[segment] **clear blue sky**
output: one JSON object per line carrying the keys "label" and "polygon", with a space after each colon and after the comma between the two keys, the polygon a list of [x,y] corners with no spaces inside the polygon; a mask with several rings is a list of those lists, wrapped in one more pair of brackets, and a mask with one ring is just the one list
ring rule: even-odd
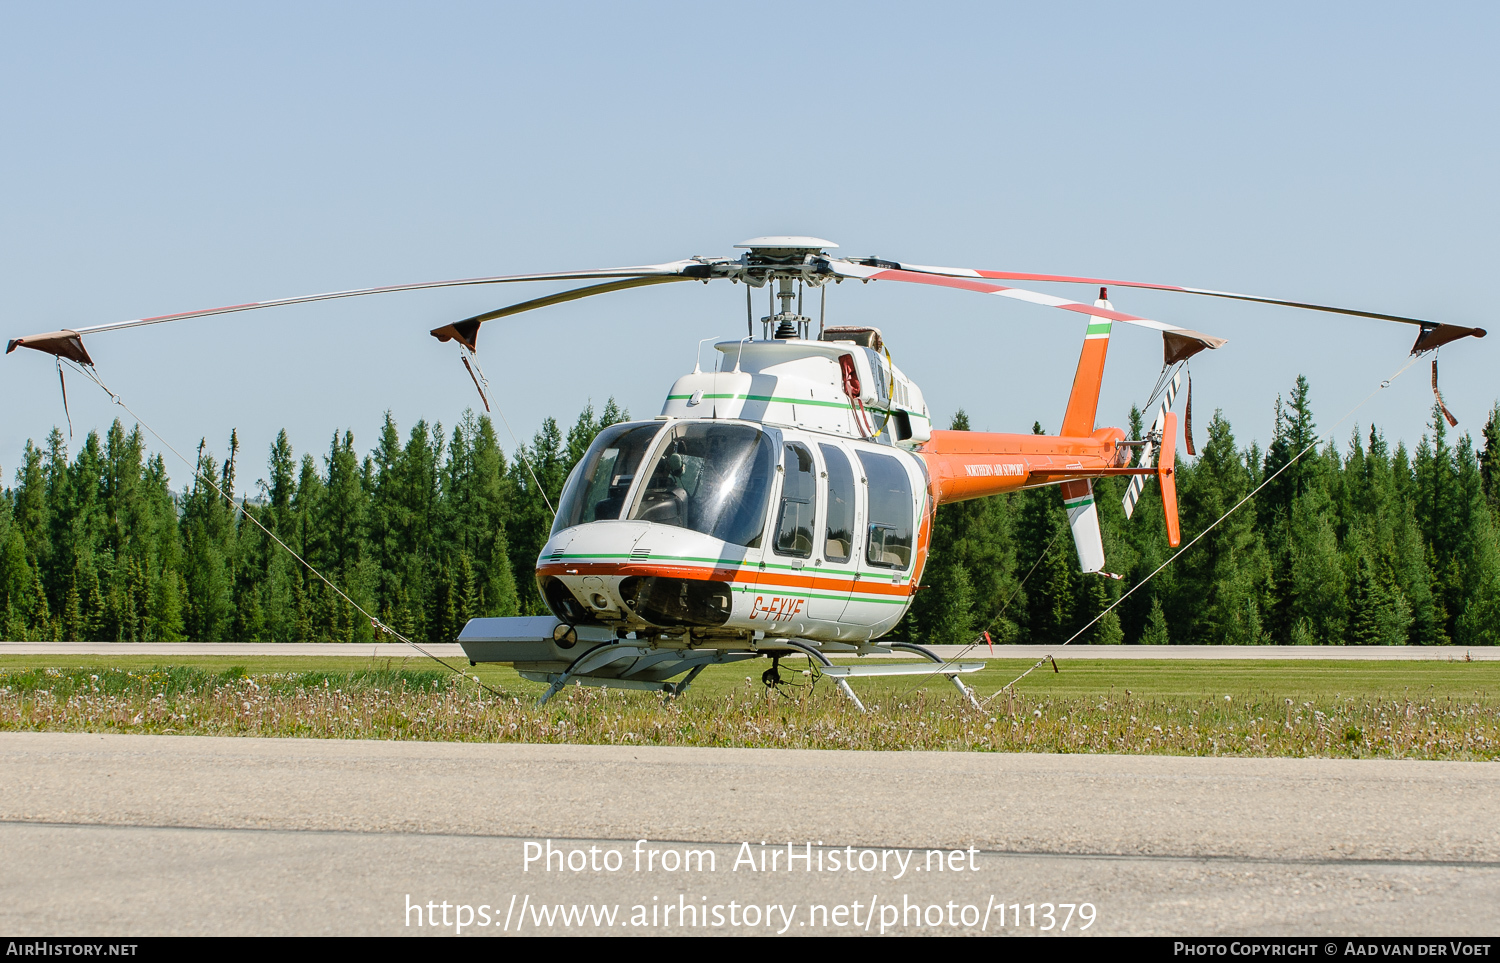
{"label": "clear blue sky", "polygon": [[[1491,327],[1500,242],[1499,8],[1488,4],[848,4],[258,4],[7,4],[0,7],[0,273],[0,326],[5,336],[343,287],[731,254],[734,242],[763,233],[810,233],[840,242],[843,252],[938,264],[1125,277],[1300,298]],[[252,487],[276,430],[286,426],[298,451],[325,452],[333,428],[352,428],[367,451],[383,411],[450,425],[477,399],[452,347],[429,338],[428,328],[549,289],[427,292],[281,309],[95,336],[89,344],[104,379],[181,448],[205,436],[220,455],[232,426],[244,440],[241,487]],[[655,415],[674,376],[690,368],[697,339],[744,329],[739,287],[676,285],[585,301],[486,326],[479,347],[502,409],[521,435],[612,395],[638,415]],[[961,406],[987,430],[1057,429],[1083,329],[1081,318],[961,292],[845,284],[830,295],[830,321],[877,323],[943,423]],[[1229,346],[1194,361],[1198,420],[1222,407],[1242,444],[1269,438],[1274,399],[1307,373],[1320,425],[1329,426],[1403,362],[1414,333],[1404,326],[1120,290],[1115,307],[1229,337]],[[0,471],[9,484],[25,441],[64,423],[51,359],[23,351],[0,359]],[[1443,349],[1443,390],[1465,429],[1476,430],[1499,393],[1499,331]],[[1100,422],[1119,424],[1156,377],[1161,342],[1149,332],[1124,331],[1114,339]],[[1414,445],[1432,404],[1425,366],[1415,368],[1357,415]],[[118,410],[76,378],[68,386],[75,430],[104,429]]]}

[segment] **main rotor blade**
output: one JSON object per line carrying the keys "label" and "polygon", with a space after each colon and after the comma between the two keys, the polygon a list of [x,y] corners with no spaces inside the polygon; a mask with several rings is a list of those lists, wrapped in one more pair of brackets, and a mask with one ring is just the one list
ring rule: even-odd
{"label": "main rotor blade", "polygon": [[[296,297],[280,297],[269,302],[253,302],[152,317],[102,324],[12,339],[6,346],[6,355],[22,347],[64,357],[87,356],[81,336],[155,324],[233,314],[244,311],[258,311],[262,308],[281,308],[286,305],[305,305],[310,302],[328,302],[345,297],[364,297],[368,294],[394,294],[400,291],[427,291],[436,288],[461,288],[490,284],[510,284],[521,281],[581,281],[593,278],[656,278],[678,281],[693,278],[710,278],[709,268],[702,260],[689,260],[629,267],[608,267],[577,272],[557,272],[544,275],[500,275],[493,278],[461,278],[454,281],[427,281],[416,284],[385,285],[379,288],[362,288]],[[91,366],[93,360],[83,360]]]}
{"label": "main rotor blade", "polygon": [[642,286],[692,280],[688,277],[669,275],[661,276],[628,278],[571,290],[535,299],[484,313],[434,329],[430,333],[441,342],[457,340],[472,351],[477,350],[476,345],[478,329],[484,322],[536,309],[583,298]]}
{"label": "main rotor blade", "polygon": [[883,261],[874,266],[852,261],[830,260],[830,269],[842,276],[864,280],[892,280],[948,287],[995,295],[1152,329],[1174,338],[1195,342],[1203,347],[1216,348],[1224,344],[1226,340],[1174,325],[1028,290],[987,283],[962,276],[940,274],[929,271],[912,270]]}
{"label": "main rotor blade", "polygon": [[960,278],[1076,283],[1154,290],[1260,303],[1328,313],[1415,325],[1421,329],[1412,353],[1433,348],[1460,338],[1470,336],[1482,338],[1488,333],[1485,329],[1437,322],[1429,320],[1302,301],[1174,285],[1088,277],[899,264],[899,268],[905,271],[949,277]]}
{"label": "main rotor blade", "polygon": [[[709,268],[700,260],[689,259],[664,264],[533,274],[471,278],[356,289],[246,303],[69,329],[65,332],[81,347],[79,336],[134,327],[303,303],[398,292],[531,281],[551,281],[611,278],[663,277],[672,279],[705,278],[710,276]],[[27,335],[8,342],[6,354],[17,347],[29,347],[49,353],[60,353],[56,348],[64,343],[54,332],[41,335]]]}
{"label": "main rotor blade", "polygon": [[686,260],[666,264],[548,273],[471,278],[356,289],[234,305],[71,329],[80,334],[86,334],[152,324],[302,303],[397,292],[530,281],[556,281],[598,278],[683,275],[690,267],[702,267],[698,261]]}

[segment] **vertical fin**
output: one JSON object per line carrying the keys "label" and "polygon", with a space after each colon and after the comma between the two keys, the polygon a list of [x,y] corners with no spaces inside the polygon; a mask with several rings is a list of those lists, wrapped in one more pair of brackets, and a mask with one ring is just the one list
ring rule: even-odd
{"label": "vertical fin", "polygon": [[1157,475],[1160,485],[1169,545],[1175,548],[1180,544],[1180,534],[1175,479],[1175,452],[1177,421],[1177,415],[1170,411],[1166,413],[1160,456],[1157,469]]}
{"label": "vertical fin", "polygon": [[[1090,316],[1083,346],[1060,432],[1061,436],[1076,437],[1087,436],[1093,433],[1111,326],[1110,319]],[[1100,296],[1093,306],[1114,310],[1107,298],[1107,289],[1101,287]]]}
{"label": "vertical fin", "polygon": [[1079,560],[1081,570],[1086,573],[1100,572],[1104,568],[1105,558],[1097,508],[1090,479],[1064,481],[1060,486]]}

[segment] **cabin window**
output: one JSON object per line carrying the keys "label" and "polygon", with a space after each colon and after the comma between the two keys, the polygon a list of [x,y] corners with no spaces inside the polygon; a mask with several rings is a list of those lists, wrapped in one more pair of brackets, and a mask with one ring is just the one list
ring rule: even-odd
{"label": "cabin window", "polygon": [[866,560],[870,565],[903,570],[909,567],[912,552],[914,511],[911,484],[905,468],[896,457],[860,451],[859,456],[867,480],[868,518]]}
{"label": "cabin window", "polygon": [[910,416],[907,411],[896,408],[891,411],[891,422],[895,440],[900,441],[910,440],[913,435]]}
{"label": "cabin window", "polygon": [[848,562],[851,557],[855,526],[855,500],[854,477],[847,455],[840,449],[832,445],[820,444],[820,450],[826,465],[828,485],[828,503],[825,536],[824,558],[834,562]]}
{"label": "cabin window", "polygon": [[623,424],[609,427],[600,432],[567,481],[552,530],[554,534],[567,528],[599,520],[618,519],[642,458],[661,429],[659,424]]}
{"label": "cabin window", "polygon": [[816,476],[815,464],[810,450],[800,444],[791,443],[784,446],[782,490],[774,549],[777,554],[808,558],[812,552],[815,508]]}
{"label": "cabin window", "polygon": [[748,426],[697,423],[673,425],[648,471],[646,484],[629,518],[690,529],[745,548],[760,546],[774,462],[774,445],[763,432]]}

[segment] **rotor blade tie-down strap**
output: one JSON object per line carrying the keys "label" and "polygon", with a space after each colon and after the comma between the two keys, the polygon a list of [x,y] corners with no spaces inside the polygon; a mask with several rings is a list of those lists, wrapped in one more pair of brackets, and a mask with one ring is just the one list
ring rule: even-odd
{"label": "rotor blade tie-down strap", "polygon": [[462,361],[469,373],[481,398],[483,404],[487,413],[491,411],[490,405],[486,396],[484,389],[481,385],[479,380],[472,367],[466,353],[460,357]]}
{"label": "rotor blade tie-down strap", "polygon": [[1431,383],[1433,392],[1440,410],[1450,427],[1456,427],[1458,422],[1456,418],[1447,407],[1439,388],[1438,375],[1438,360],[1436,352],[1432,360],[1431,373]]}
{"label": "rotor blade tie-down strap", "polygon": [[60,355],[56,358],[63,405],[65,413],[65,417],[69,425],[69,438],[72,439],[73,432],[66,394],[66,388],[62,364]]}
{"label": "rotor blade tie-down strap", "polygon": [[1196,452],[1192,433],[1192,383],[1190,370],[1186,370],[1186,377],[1187,381],[1184,418],[1184,434],[1187,454],[1196,456]]}
{"label": "rotor blade tie-down strap", "polygon": [[[517,447],[517,456],[526,469],[553,518],[556,518],[556,511],[552,504],[544,486],[540,483],[526,455],[525,449],[514,432],[502,410],[495,407],[492,412],[498,414]],[[485,390],[489,383],[478,361],[477,355],[465,345],[460,344],[461,358],[477,388],[488,413],[492,410]]]}

